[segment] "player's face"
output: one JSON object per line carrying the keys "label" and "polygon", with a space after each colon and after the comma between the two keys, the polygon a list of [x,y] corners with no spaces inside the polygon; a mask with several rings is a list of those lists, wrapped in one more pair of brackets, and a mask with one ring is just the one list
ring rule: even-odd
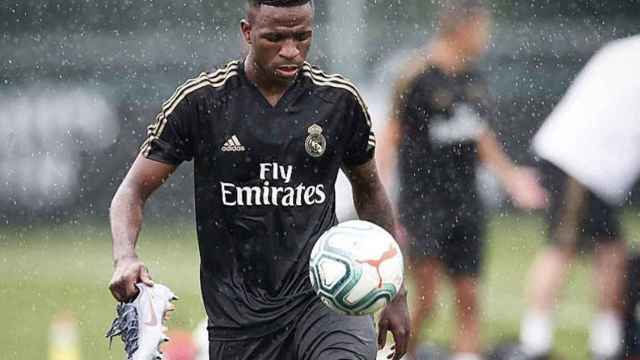
{"label": "player's face", "polygon": [[474,57],[482,55],[486,50],[491,34],[491,16],[485,13],[481,13],[472,17],[469,22],[465,26],[464,34],[465,41],[465,45],[467,52],[470,57]]}
{"label": "player's face", "polygon": [[276,81],[290,81],[296,77],[300,68],[306,59],[312,41],[313,14],[314,12],[311,3],[299,6],[286,7],[261,6],[249,11],[253,12],[247,21],[242,22],[242,31],[245,38],[250,47],[250,56],[261,75]]}

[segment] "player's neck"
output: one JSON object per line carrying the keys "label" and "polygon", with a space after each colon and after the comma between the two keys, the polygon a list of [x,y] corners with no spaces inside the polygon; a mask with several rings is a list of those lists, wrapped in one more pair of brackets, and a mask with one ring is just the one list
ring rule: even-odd
{"label": "player's neck", "polygon": [[263,95],[268,102],[274,107],[282,97],[292,82],[280,81],[275,80],[271,77],[270,77],[262,71],[250,57],[245,58],[244,68],[246,77],[255,84],[257,88]]}
{"label": "player's neck", "polygon": [[464,72],[470,65],[471,59],[462,51],[456,47],[455,43],[445,38],[441,38],[433,43],[429,52],[429,62],[435,65],[446,73],[452,75]]}

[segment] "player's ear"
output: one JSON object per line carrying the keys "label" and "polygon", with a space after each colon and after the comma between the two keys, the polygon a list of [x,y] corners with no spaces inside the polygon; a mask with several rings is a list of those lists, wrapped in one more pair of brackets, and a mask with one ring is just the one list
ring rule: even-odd
{"label": "player's ear", "polygon": [[245,40],[247,44],[251,45],[252,41],[251,40],[251,34],[252,28],[250,23],[245,19],[243,19],[240,24],[243,37]]}

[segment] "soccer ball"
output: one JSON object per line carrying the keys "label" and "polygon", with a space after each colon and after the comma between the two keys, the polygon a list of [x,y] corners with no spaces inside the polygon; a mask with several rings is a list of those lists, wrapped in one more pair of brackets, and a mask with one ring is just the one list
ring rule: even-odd
{"label": "soccer ball", "polygon": [[313,247],[310,258],[310,279],[314,289],[324,304],[337,312],[348,315],[360,315],[371,314],[388,304],[395,296],[399,290],[403,280],[403,261],[400,249],[392,235],[378,225],[363,220],[352,220],[336,225],[324,233]]}

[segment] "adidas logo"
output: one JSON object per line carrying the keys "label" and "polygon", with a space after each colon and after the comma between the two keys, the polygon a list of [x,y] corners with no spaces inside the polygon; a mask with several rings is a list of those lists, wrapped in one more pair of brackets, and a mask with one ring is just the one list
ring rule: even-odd
{"label": "adidas logo", "polygon": [[233,135],[232,137],[225,142],[221,149],[224,152],[237,152],[244,151],[246,150],[244,146],[240,143],[236,135]]}

